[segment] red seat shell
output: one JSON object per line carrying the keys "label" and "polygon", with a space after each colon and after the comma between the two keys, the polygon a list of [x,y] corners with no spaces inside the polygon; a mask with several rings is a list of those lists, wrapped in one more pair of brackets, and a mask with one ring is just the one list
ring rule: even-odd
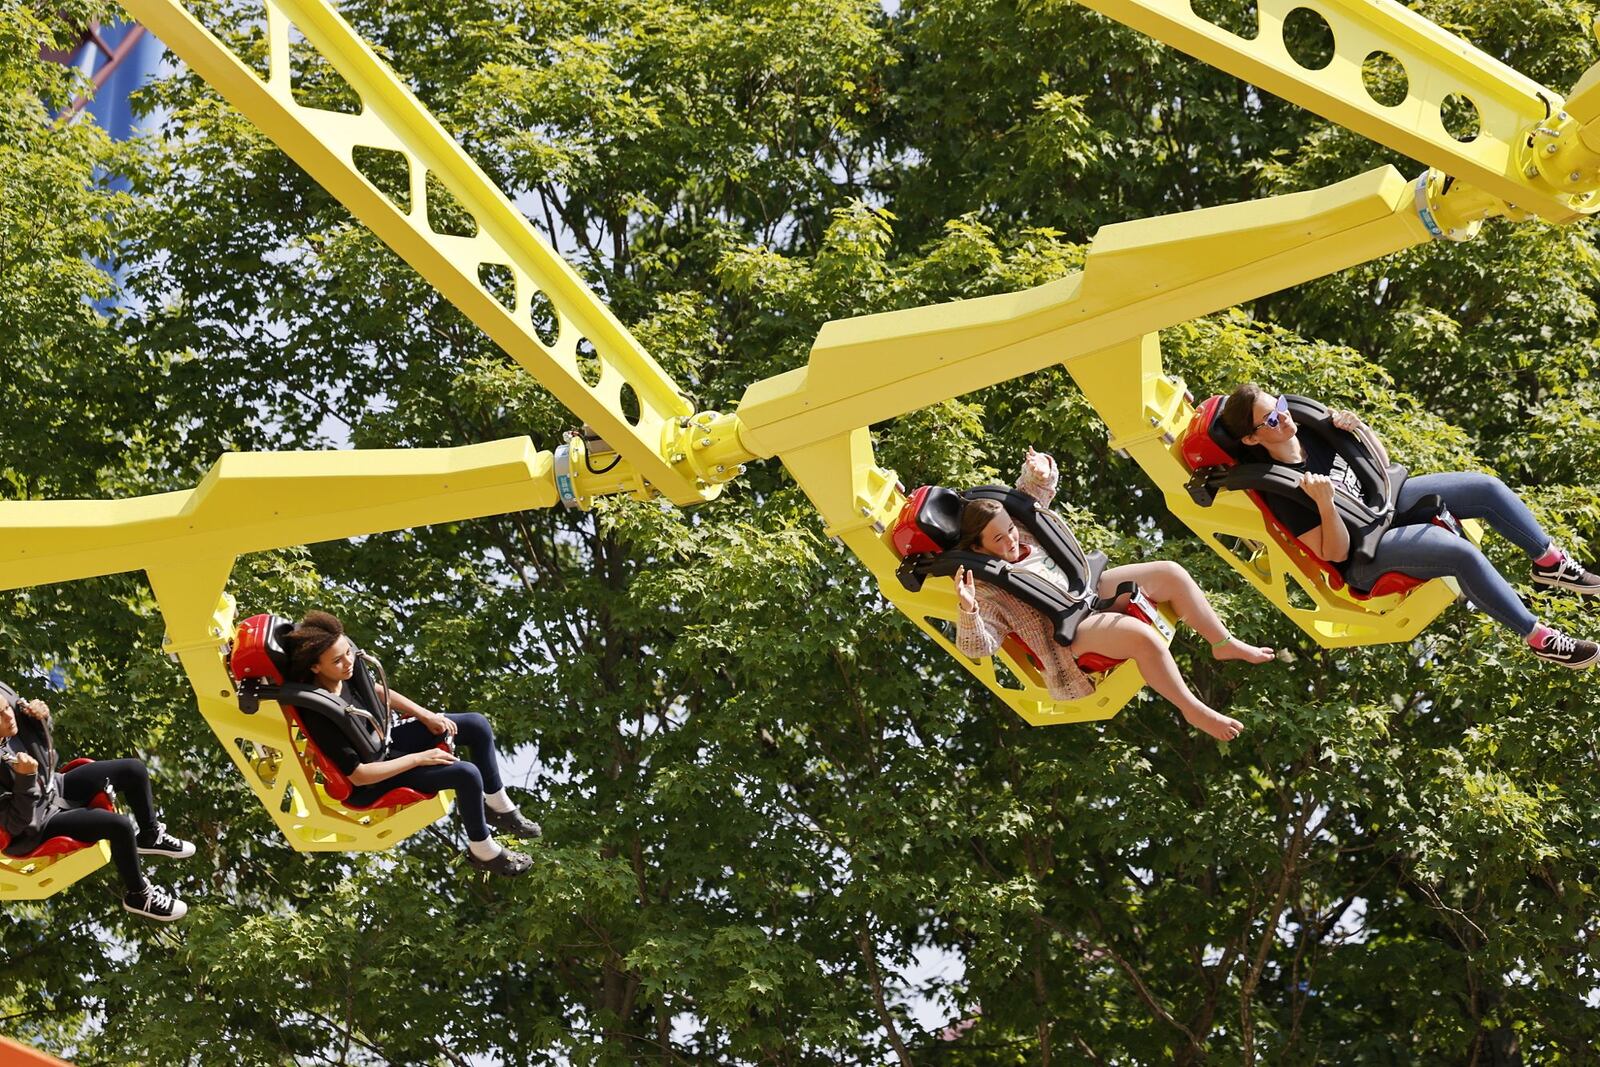
{"label": "red seat shell", "polygon": [[287,719],[306,738],[306,751],[323,779],[324,788],[330,797],[353,810],[366,810],[397,807],[432,799],[436,794],[419,792],[406,787],[396,787],[369,804],[361,805],[350,804],[348,799],[355,787],[348,777],[318,749],[305,727],[299,709],[290,705],[281,705]]}

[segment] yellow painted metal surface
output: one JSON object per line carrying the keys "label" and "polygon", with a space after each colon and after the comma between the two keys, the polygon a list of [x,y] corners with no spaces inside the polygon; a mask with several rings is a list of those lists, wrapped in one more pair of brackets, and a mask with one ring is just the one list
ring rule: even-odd
{"label": "yellow painted metal surface", "polygon": [[20,901],[45,899],[63,890],[104,866],[110,859],[109,843],[102,841],[70,853],[38,859],[21,859],[0,855],[0,901]]}
{"label": "yellow painted metal surface", "polygon": [[[1593,193],[1600,185],[1600,126],[1590,126],[1600,106],[1591,102],[1566,110],[1563,95],[1528,78],[1393,0],[1256,0],[1259,17],[1254,37],[1241,37],[1195,14],[1187,0],[1078,0],[1086,6],[1367,137],[1447,173],[1507,204],[1557,223],[1595,212],[1600,203]],[[1320,17],[1333,34],[1332,57],[1324,66],[1313,70],[1297,61],[1285,45],[1284,22],[1298,11],[1309,24]],[[1363,71],[1391,61],[1404,70],[1404,95],[1390,106],[1375,98]],[[1451,131],[1443,118],[1448,101],[1463,123]],[[1476,134],[1466,141],[1457,137],[1469,131],[1466,115],[1476,116]]]}
{"label": "yellow painted metal surface", "polygon": [[[692,466],[669,463],[678,421],[695,414],[693,405],[622,324],[331,5],[320,0],[265,0],[271,74],[265,82],[176,0],[122,0],[125,7],[581,419],[625,456],[637,475],[679,505],[715,497],[720,483],[700,480]],[[362,100],[362,112],[352,115],[301,106],[291,92],[290,26],[332,65]],[[409,203],[403,208],[358,170],[353,152],[360,147],[400,153],[409,168]],[[429,224],[427,177],[431,173],[477,221],[475,237],[438,234]],[[514,299],[503,304],[481,279],[480,268],[506,272],[514,281]],[[548,342],[534,323],[535,307],[548,300],[559,318],[559,334]],[[579,358],[580,340],[593,346],[599,369],[597,381]],[[627,418],[621,397],[626,385],[638,401],[638,419]]]}
{"label": "yellow painted metal surface", "polygon": [[1416,214],[1412,184],[1388,166],[1322,189],[1104,227],[1095,235],[1083,270],[1026,291],[828,322],[819,334],[806,367],[750,385],[737,408],[742,442],[758,456],[776,455],[1073,358],[1430,240],[1430,235]]}

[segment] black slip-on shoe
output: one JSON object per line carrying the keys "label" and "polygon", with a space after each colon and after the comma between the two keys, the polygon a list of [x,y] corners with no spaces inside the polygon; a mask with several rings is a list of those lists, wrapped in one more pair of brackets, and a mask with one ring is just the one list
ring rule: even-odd
{"label": "black slip-on shoe", "polygon": [[533,860],[528,855],[508,849],[502,848],[499,854],[488,860],[480,859],[469,850],[466,854],[469,864],[476,869],[503,876],[512,877],[526,873],[531,868]]}
{"label": "black slip-on shoe", "polygon": [[486,808],[485,813],[487,822],[497,831],[508,836],[529,840],[539,839],[543,834],[539,824],[530,820],[518,809],[502,812]]}

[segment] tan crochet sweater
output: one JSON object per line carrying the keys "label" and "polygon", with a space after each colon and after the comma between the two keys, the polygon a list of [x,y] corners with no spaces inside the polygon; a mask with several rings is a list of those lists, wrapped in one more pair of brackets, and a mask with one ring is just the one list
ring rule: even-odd
{"label": "tan crochet sweater", "polygon": [[[1077,665],[1071,650],[1055,643],[1053,625],[1045,616],[998,587],[978,581],[974,586],[979,608],[974,612],[959,612],[956,645],[963,654],[975,658],[994,655],[1010,633],[1016,633],[1041,660],[1047,689],[1053,699],[1074,700],[1090,695],[1095,690],[1092,681]],[[1032,478],[1025,467],[1015,486],[1047,507],[1053,501],[1059,482],[1059,474],[1052,458],[1049,479],[1042,481]],[[1032,551],[1043,551],[1030,534],[1018,524],[1020,542]]]}

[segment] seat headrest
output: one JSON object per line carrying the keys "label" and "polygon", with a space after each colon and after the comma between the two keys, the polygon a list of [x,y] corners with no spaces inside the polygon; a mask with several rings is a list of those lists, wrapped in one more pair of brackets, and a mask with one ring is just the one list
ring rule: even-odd
{"label": "seat headrest", "polygon": [[230,671],[236,681],[259,677],[277,686],[284,683],[288,666],[287,638],[294,628],[293,620],[280,616],[264,613],[249,617],[239,624],[229,665]]}
{"label": "seat headrest", "polygon": [[1221,414],[1227,398],[1221,395],[1215,395],[1202,402],[1196,409],[1181,441],[1181,453],[1185,463],[1192,472],[1209,468],[1231,466],[1257,458],[1258,450],[1241,442],[1229,432],[1222,422]]}
{"label": "seat headrest", "polygon": [[959,540],[962,510],[965,502],[959,493],[945,486],[921,486],[911,494],[903,508],[893,530],[893,544],[902,558],[910,555],[946,551],[954,548]]}

